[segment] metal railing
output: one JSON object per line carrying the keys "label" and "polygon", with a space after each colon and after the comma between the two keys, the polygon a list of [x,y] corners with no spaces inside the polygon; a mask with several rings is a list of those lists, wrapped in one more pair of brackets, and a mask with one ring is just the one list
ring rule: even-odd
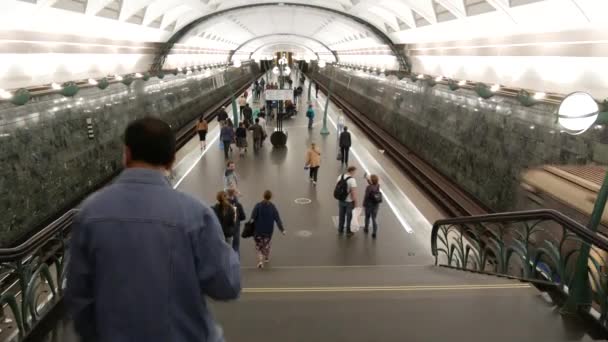
{"label": "metal railing", "polygon": [[[600,313],[596,317],[606,327],[608,308],[608,276],[605,268],[608,255],[608,240],[604,236],[590,230],[577,222],[555,210],[533,210],[525,211],[452,218],[437,221],[433,226],[431,238],[432,253],[435,257],[435,264],[475,272],[507,276],[542,285],[549,285],[558,291],[567,299],[562,305],[562,312]],[[589,252],[589,258],[578,258],[585,255]]]}
{"label": "metal railing", "polygon": [[61,298],[63,291],[63,283],[65,279],[67,241],[76,210],[70,210],[58,219],[38,232],[29,239],[20,245],[12,248],[0,248],[0,287],[2,291],[0,302],[2,306],[2,321],[0,321],[1,337],[5,340],[17,336],[20,340],[29,334],[40,320]]}

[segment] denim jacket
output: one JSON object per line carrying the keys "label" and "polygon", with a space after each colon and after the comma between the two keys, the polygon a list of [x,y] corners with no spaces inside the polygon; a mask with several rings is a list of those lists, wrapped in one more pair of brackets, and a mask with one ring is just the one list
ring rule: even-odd
{"label": "denim jacket", "polygon": [[98,192],[85,201],[74,223],[70,246],[70,259],[67,278],[66,303],[74,321],[75,328],[84,341],[113,342],[166,342],[170,341],[191,342],[224,341],[207,307],[205,296],[218,300],[236,299],[241,291],[239,258],[226,243],[218,220],[210,208],[188,195],[175,191],[160,172],[146,169],[126,169],[113,184]]}

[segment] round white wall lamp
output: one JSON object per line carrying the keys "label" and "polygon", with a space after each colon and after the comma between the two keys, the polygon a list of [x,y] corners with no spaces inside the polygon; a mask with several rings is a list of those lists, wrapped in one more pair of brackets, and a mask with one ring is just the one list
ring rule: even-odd
{"label": "round white wall lamp", "polygon": [[567,133],[574,135],[582,134],[590,128],[597,121],[599,114],[599,105],[592,96],[584,92],[574,92],[564,98],[558,109],[558,121]]}

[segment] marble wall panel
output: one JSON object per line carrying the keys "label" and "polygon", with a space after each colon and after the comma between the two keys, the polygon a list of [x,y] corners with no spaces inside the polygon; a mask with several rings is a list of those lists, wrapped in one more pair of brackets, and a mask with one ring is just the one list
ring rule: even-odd
{"label": "marble wall panel", "polygon": [[[24,106],[15,106],[9,103],[0,103],[0,247],[12,245],[40,228],[43,223],[54,217],[69,205],[82,198],[121,169],[122,132],[130,121],[148,115],[157,116],[168,122],[176,131],[188,124],[206,110],[229,95],[228,81],[235,89],[253,80],[260,73],[256,64],[248,64],[238,68],[232,68],[210,75],[196,73],[192,75],[166,76],[163,81],[153,78],[146,82],[138,80],[128,87],[120,83],[111,85],[103,91],[95,87],[83,89],[73,98],[67,98],[60,95],[37,96]],[[90,140],[87,130],[87,121],[92,118],[94,137]]]}
{"label": "marble wall panel", "polygon": [[325,85],[333,78],[333,91],[353,105],[383,129],[489,207],[497,211],[516,210],[516,193],[522,169],[551,164],[577,165],[603,162],[606,152],[601,143],[608,133],[603,125],[596,125],[584,134],[573,136],[561,132],[555,116],[557,109],[555,105],[541,103],[528,107],[523,106],[515,99],[498,95],[488,99],[479,98],[474,91],[461,89],[452,92],[446,85],[430,86],[420,81],[414,82],[408,79],[392,82],[384,79],[329,66],[320,70],[313,65],[310,72]]}

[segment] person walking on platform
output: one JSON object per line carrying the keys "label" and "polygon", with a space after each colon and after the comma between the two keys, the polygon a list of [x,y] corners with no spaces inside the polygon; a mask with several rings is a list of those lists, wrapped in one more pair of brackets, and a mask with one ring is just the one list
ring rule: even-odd
{"label": "person walking on platform", "polygon": [[314,82],[315,92],[315,97],[318,98],[319,87],[318,86],[317,82]]}
{"label": "person walking on platform", "polygon": [[222,141],[224,153],[225,158],[228,159],[229,157],[229,153],[231,148],[230,146],[234,140],[235,138],[235,134],[233,128],[227,123],[221,128],[220,133],[220,140]]}
{"label": "person walking on platform", "polygon": [[311,103],[308,107],[306,114],[306,116],[308,119],[308,129],[312,129],[315,115],[315,112]]}
{"label": "person walking on platform", "polygon": [[243,116],[246,127],[250,126],[253,122],[253,111],[251,107],[250,107],[248,103],[246,103],[245,106],[242,111]]}
{"label": "person walking on platform", "polygon": [[306,165],[309,169],[310,175],[310,180],[314,186],[317,182],[318,171],[320,167],[321,159],[321,153],[317,148],[315,143],[311,143],[310,147],[306,153]]}
{"label": "person walking on platform", "polygon": [[240,229],[242,221],[246,220],[246,215],[242,205],[238,199],[237,192],[233,189],[228,189],[227,194],[228,199],[231,204],[236,210],[236,220],[233,239],[232,240],[232,246],[235,251],[240,255],[240,237],[241,231]]}
{"label": "person walking on platform", "polygon": [[247,142],[247,130],[244,123],[241,122],[239,125],[239,129],[238,127],[235,134],[236,136],[236,143],[238,149],[239,147],[239,153],[242,157],[243,156],[247,150],[248,143]]}
{"label": "person walking on platform", "polygon": [[225,107],[222,107],[219,111],[217,115],[218,121],[220,124],[221,125],[225,124],[228,119],[228,115],[225,109]]}
{"label": "person walking on platform", "polygon": [[349,158],[349,151],[352,143],[351,138],[350,132],[348,132],[348,128],[344,127],[342,132],[339,137],[339,144],[341,155],[341,163],[343,167],[348,166]]}
{"label": "person walking on platform", "polygon": [[206,148],[206,137],[208,130],[208,124],[206,120],[202,117],[200,117],[198,122],[196,128],[201,146],[201,151],[204,151]]}
{"label": "person walking on platform", "polygon": [[212,210],[190,195],[174,190],[164,175],[175,161],[176,139],[169,125],[157,118],[147,117],[131,122],[124,133],[124,155],[125,169],[112,184],[101,189],[83,203],[73,223],[70,241],[70,261],[67,266],[67,288],[65,294],[65,304],[81,341],[132,341],[163,342],[172,341],[197,342],[224,341],[221,330],[215,323],[207,306],[205,297],[223,301],[237,299],[241,289],[240,265],[237,254],[225,243],[220,225]]}
{"label": "person walking on platform", "polygon": [[272,195],[271,191],[266,190],[263,195],[263,200],[254,206],[251,216],[254,226],[254,238],[255,246],[258,258],[258,262],[257,267],[261,269],[264,265],[270,261],[271,243],[275,222],[283,235],[286,234],[278,211],[274,204],[271,201]]}
{"label": "person walking on platform", "polygon": [[377,222],[377,216],[380,204],[383,198],[382,194],[380,190],[379,179],[377,175],[373,174],[368,178],[366,173],[364,177],[367,181],[368,185],[366,188],[363,202],[363,206],[365,210],[365,220],[364,233],[369,233],[369,222],[371,218],[373,227],[372,236],[375,239],[377,236],[378,227]]}
{"label": "person walking on platform", "polygon": [[266,83],[263,77],[260,81],[261,92],[264,92],[265,87]]}
{"label": "person walking on platform", "polygon": [[256,119],[258,123],[262,128],[263,132],[262,140],[261,144],[264,141],[267,135],[267,123],[265,117],[265,115],[259,115]]}
{"label": "person walking on platform", "polygon": [[242,122],[243,119],[243,111],[247,103],[247,99],[246,95],[242,95],[238,100],[239,107],[239,111],[240,115],[239,117]]}
{"label": "person walking on platform", "polygon": [[213,206],[213,210],[215,213],[220,223],[224,236],[226,243],[232,245],[235,230],[236,220],[236,210],[228,200],[226,192],[222,191],[219,191],[216,196],[217,203]]}
{"label": "person walking on platform", "polygon": [[264,130],[260,124],[260,118],[256,119],[255,124],[250,127],[250,130],[252,130],[252,132],[254,143],[254,151],[258,151],[261,148],[263,139],[264,139]]}
{"label": "person walking on platform", "polygon": [[351,230],[352,215],[357,203],[357,199],[356,192],[357,184],[355,179],[356,167],[352,166],[348,168],[346,173],[339,176],[334,191],[334,196],[339,202],[339,215],[338,230],[339,234],[343,234],[346,226],[347,236],[352,236],[353,234]]}
{"label": "person walking on platform", "polygon": [[226,165],[226,169],[225,169],[223,181],[224,181],[224,191],[234,190],[238,196],[240,193],[238,190],[238,176],[235,170],[236,170],[236,166],[234,162],[232,161],[228,161]]}

